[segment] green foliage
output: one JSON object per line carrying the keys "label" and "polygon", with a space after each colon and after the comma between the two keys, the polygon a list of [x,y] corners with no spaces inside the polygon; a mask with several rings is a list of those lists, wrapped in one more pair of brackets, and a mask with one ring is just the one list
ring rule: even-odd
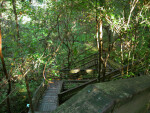
{"label": "green foliage", "polygon": [[136,75],[132,72],[128,72],[130,73],[124,75],[123,78],[130,78],[135,76]]}
{"label": "green foliage", "polygon": [[[88,0],[55,0],[47,1],[46,6],[42,6],[43,0],[38,0],[40,6],[35,6],[29,2],[23,2],[17,1],[17,10],[19,26],[19,31],[20,39],[17,38],[16,25],[15,17],[13,13],[12,3],[9,1],[4,2],[4,8],[0,8],[0,13],[4,13],[2,15],[1,21],[3,44],[3,53],[5,58],[7,69],[9,73],[13,77],[25,74],[27,72],[28,79],[29,83],[32,94],[40,83],[43,73],[45,67],[45,75],[50,78],[50,80],[54,77],[59,77],[60,75],[57,70],[72,64],[76,61],[80,60],[92,54],[97,52],[96,40],[95,38],[96,26],[95,22],[96,6],[96,1]],[[127,25],[131,9],[132,0],[115,1],[117,0],[104,0],[102,1],[98,1],[97,6],[98,15],[98,19],[102,18],[103,22],[103,38],[104,42],[103,45],[106,49],[108,46],[108,32],[106,28],[111,31],[111,43],[114,42],[114,51],[110,55],[110,60],[117,62],[112,64],[117,68],[121,67],[121,57],[120,44],[122,40],[123,46],[123,56],[124,60],[123,65],[126,65],[130,62],[138,60],[144,57],[145,62],[140,63],[138,69],[134,72],[130,72],[122,78],[127,78],[135,76],[138,72],[144,72],[144,69],[139,67],[144,67],[149,73],[149,69],[150,57],[149,58],[150,50],[149,48],[150,44],[150,40],[149,36],[150,28],[149,20],[150,12],[149,14],[148,4],[143,1],[138,2],[131,15],[129,25]],[[14,93],[11,97],[13,103],[12,107],[15,111],[15,107],[19,104],[20,105],[17,109],[16,113],[21,111],[25,107],[28,102],[27,98],[25,82],[24,81],[24,77],[16,79],[18,80],[12,82],[13,88],[18,88],[18,92]],[[0,92],[4,92],[0,98],[2,101],[6,96],[6,89],[0,89]],[[0,72],[0,79],[3,79],[4,75]],[[5,105],[2,109],[2,112],[7,110]],[[129,42],[129,46],[125,47],[127,42]],[[85,52],[84,51],[92,47],[93,48]],[[106,18],[108,15],[109,21]],[[2,67],[0,64],[0,70]],[[75,87],[74,85],[69,87]],[[20,99],[16,99],[17,96]],[[129,52],[131,53],[129,57]]]}

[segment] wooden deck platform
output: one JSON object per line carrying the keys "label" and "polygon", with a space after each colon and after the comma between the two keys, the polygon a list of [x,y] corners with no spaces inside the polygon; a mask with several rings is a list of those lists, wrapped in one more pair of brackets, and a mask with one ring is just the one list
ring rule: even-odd
{"label": "wooden deck platform", "polygon": [[47,89],[44,93],[41,100],[39,102],[37,107],[35,111],[37,112],[35,113],[49,113],[56,109],[58,105],[58,92],[59,94],[62,86],[62,81],[57,80],[53,80],[51,84],[50,82],[47,87]]}

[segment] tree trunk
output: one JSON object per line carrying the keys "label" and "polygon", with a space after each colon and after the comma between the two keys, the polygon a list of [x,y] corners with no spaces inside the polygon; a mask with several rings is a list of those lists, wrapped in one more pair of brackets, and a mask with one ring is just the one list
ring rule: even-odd
{"label": "tree trunk", "polygon": [[[97,9],[97,0],[96,1],[96,32],[97,46],[98,50],[99,54],[100,54],[100,48],[99,50],[100,46],[99,35],[99,30],[98,32],[99,27],[98,18],[97,12],[98,14]],[[101,67],[100,55],[98,57],[98,81],[100,81],[101,71],[100,73],[101,69],[100,71]]]}
{"label": "tree trunk", "polygon": [[107,65],[107,62],[110,54],[111,48],[111,30],[110,32],[109,27],[107,27],[107,30],[106,28],[108,35],[108,43],[109,41],[108,49],[108,53],[106,58],[106,52],[105,55],[105,60],[103,60],[103,67],[102,74],[103,72],[103,77],[102,81],[104,82],[105,81],[105,77]]}
{"label": "tree trunk", "polygon": [[111,40],[112,42],[111,37],[111,31],[109,30],[109,26],[108,28],[108,36],[109,44],[109,48],[108,50],[110,53],[111,47],[112,49]]}
{"label": "tree trunk", "polygon": [[128,54],[128,58],[127,71],[127,76],[129,73],[128,74],[129,71],[129,60],[131,51],[130,49]]}
{"label": "tree trunk", "polygon": [[17,41],[16,39],[18,46],[19,44],[20,39],[19,32],[19,26],[17,17],[16,6],[16,1],[14,0],[12,0],[13,6],[13,10],[15,15],[16,27],[17,37]]}
{"label": "tree trunk", "polygon": [[99,27],[98,18],[97,20],[98,17],[97,12],[98,14],[97,9],[97,0],[96,1],[96,33],[97,45],[98,51],[99,49],[99,41],[98,34],[99,34],[98,31]]}
{"label": "tree trunk", "polygon": [[102,70],[103,76],[102,80],[104,83],[105,79],[106,67],[107,62],[106,58],[107,60],[106,56],[106,52],[105,55],[105,61],[103,63],[103,68]]}
{"label": "tree trunk", "polygon": [[[3,67],[3,70],[5,75],[8,82],[8,86],[7,95],[7,101],[8,113],[11,113],[10,104],[9,93],[10,95],[11,89],[11,84],[10,77],[8,75],[5,63],[4,58],[2,52],[2,40],[1,27],[1,20],[0,22],[0,56]],[[0,13],[0,17],[3,17],[1,15]]]}
{"label": "tree trunk", "polygon": [[123,65],[124,67],[123,62],[123,44],[122,35],[120,41],[121,39],[121,48],[120,52],[121,58],[121,74],[123,77],[124,74],[124,72]]}
{"label": "tree trunk", "polygon": [[[101,73],[102,65],[101,67],[102,61],[102,51],[103,47],[102,36],[102,19],[100,19],[99,30],[99,70]],[[98,80],[100,83],[100,75],[98,75]]]}
{"label": "tree trunk", "polygon": [[137,37],[138,31],[137,33],[137,28],[139,24],[138,22],[136,26],[135,25],[134,36],[134,42],[132,42],[133,47],[132,52],[133,53],[132,56],[132,65],[133,65],[135,58],[136,54],[135,56],[135,52],[137,44],[136,41],[137,43]]}

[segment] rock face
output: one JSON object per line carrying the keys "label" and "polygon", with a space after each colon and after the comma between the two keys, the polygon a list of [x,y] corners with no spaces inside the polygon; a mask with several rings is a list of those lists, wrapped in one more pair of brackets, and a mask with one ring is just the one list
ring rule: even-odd
{"label": "rock face", "polygon": [[150,77],[148,76],[141,76],[143,77],[139,77],[128,79],[119,80],[101,83],[99,83],[93,84],[88,86],[82,90],[56,109],[53,113],[150,113]]}

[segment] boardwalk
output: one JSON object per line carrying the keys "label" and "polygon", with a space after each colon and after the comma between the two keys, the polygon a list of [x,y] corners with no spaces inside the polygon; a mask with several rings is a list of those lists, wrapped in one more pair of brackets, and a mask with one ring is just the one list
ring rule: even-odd
{"label": "boardwalk", "polygon": [[59,94],[61,89],[62,83],[62,81],[56,80],[51,81],[54,83],[50,83],[47,88],[47,89],[44,93],[41,100],[39,101],[38,106],[36,110],[36,113],[49,113],[57,108],[58,104],[58,92]]}

